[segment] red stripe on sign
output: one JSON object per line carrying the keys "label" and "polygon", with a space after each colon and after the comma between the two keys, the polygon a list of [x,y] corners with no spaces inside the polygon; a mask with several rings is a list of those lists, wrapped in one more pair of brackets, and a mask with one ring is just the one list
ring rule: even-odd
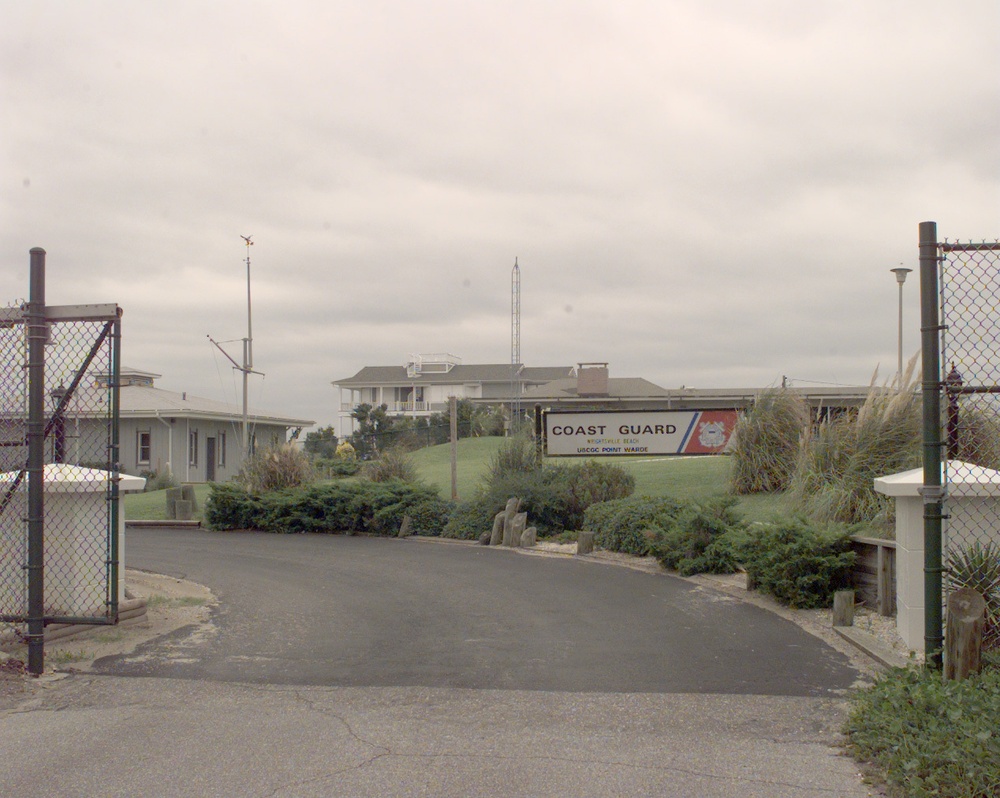
{"label": "red stripe on sign", "polygon": [[726,450],[736,425],[737,415],[737,410],[716,410],[703,412],[683,451],[684,454],[719,454]]}

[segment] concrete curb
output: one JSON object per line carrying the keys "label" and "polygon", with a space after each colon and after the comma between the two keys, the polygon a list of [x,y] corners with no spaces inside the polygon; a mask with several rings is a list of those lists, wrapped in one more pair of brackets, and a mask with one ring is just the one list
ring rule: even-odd
{"label": "concrete curb", "polygon": [[847,627],[833,626],[833,631],[865,654],[888,668],[904,668],[914,663],[914,661],[886,647],[874,636],[866,633],[853,626]]}
{"label": "concrete curb", "polygon": [[126,519],[125,524],[126,528],[133,527],[137,528],[148,527],[168,527],[191,528],[196,528],[201,526],[201,522],[197,520],[130,520]]}

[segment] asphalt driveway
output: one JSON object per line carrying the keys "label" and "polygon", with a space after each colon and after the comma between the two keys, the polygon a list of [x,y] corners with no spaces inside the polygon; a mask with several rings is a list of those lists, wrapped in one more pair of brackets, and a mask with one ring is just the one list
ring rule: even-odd
{"label": "asphalt driveway", "polygon": [[98,672],[126,676],[161,676],[230,682],[365,687],[406,686],[587,692],[696,693],[817,696],[841,693],[858,677],[847,658],[791,623],[761,609],[664,574],[649,574],[575,559],[527,556],[514,551],[443,542],[320,535],[277,535],[251,532],[221,533],[195,529],[131,529],[126,548],[126,565],[189,579],[210,586],[220,600],[212,635],[189,636],[186,632],[151,643],[131,655],[99,660]]}

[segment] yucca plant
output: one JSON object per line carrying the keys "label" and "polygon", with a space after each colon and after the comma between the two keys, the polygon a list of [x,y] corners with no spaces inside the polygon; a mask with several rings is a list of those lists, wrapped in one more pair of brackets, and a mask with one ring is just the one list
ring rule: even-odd
{"label": "yucca plant", "polygon": [[888,524],[892,518],[893,507],[889,500],[874,491],[874,480],[879,477],[918,467],[921,461],[922,413],[915,354],[906,370],[888,386],[876,387],[877,369],[873,376],[867,398],[856,414],[848,413],[824,423],[802,449],[792,483],[792,491],[801,510],[817,521]]}
{"label": "yucca plant", "polygon": [[802,435],[808,433],[810,415],[807,403],[801,396],[785,387],[762,390],[747,410],[739,415],[735,428],[731,450],[730,491],[737,495],[782,491],[788,487],[794,474]]}
{"label": "yucca plant", "polygon": [[952,548],[948,553],[945,565],[944,575],[946,584],[950,589],[971,588],[982,595],[986,603],[986,616],[983,632],[984,646],[996,647],[1000,645],[1000,549],[990,542],[984,545],[977,541],[970,546],[963,548]]}

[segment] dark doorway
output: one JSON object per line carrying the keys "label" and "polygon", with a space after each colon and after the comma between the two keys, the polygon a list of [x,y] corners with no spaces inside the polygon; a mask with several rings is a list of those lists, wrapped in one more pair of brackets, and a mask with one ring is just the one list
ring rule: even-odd
{"label": "dark doorway", "polygon": [[216,478],[216,438],[212,437],[206,437],[206,481],[214,482]]}

